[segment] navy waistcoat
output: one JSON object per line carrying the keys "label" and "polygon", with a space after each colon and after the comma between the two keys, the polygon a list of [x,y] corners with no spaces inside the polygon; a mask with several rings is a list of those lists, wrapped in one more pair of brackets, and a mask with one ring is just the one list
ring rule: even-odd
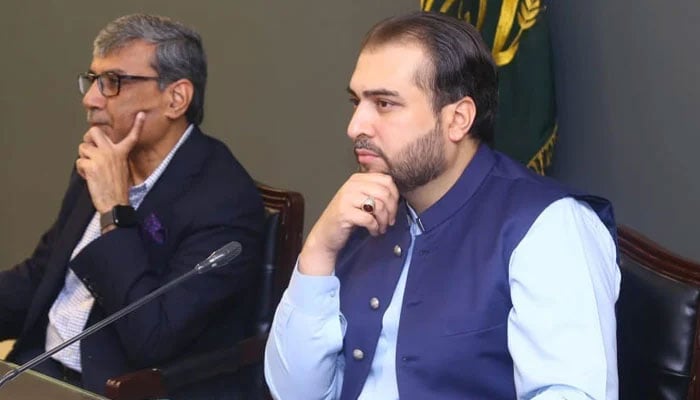
{"label": "navy waistcoat", "polygon": [[[460,178],[444,196],[418,217],[424,233],[416,238],[402,306],[397,342],[396,365],[399,395],[402,400],[448,399],[511,400],[515,398],[512,360],[507,350],[507,316],[512,306],[508,278],[508,266],[511,254],[540,213],[554,201],[569,196],[585,201],[594,209],[615,238],[614,220],[610,203],[598,197],[582,195],[568,190],[552,180],[535,174],[503,155],[482,144]],[[357,399],[369,373],[382,325],[382,318],[392,298],[410,242],[406,208],[400,206],[395,226],[379,237],[370,237],[365,230],[358,229],[339,256],[336,273],[341,282],[340,305],[348,324],[344,340],[345,369],[341,400]]]}

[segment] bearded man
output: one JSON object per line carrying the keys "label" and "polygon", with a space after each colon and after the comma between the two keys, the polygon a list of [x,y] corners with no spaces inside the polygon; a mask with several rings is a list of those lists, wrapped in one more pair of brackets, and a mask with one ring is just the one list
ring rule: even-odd
{"label": "bearded man", "polygon": [[367,34],[348,88],[355,111],[347,129],[361,170],[343,184],[308,235],[289,286],[277,310],[266,350],[266,377],[273,396],[280,399],[572,399],[617,399],[616,335],[614,305],[619,292],[620,274],[617,266],[612,209],[607,200],[573,191],[530,171],[490,147],[497,102],[497,73],[489,51],[473,26],[441,14],[415,13],[382,21]]}

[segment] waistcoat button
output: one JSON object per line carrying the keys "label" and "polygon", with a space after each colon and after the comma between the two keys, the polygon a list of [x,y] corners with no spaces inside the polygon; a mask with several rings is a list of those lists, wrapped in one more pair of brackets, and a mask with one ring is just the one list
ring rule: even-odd
{"label": "waistcoat button", "polygon": [[364,354],[362,350],[358,349],[354,349],[352,353],[355,360],[361,360],[364,358]]}
{"label": "waistcoat button", "polygon": [[371,309],[375,310],[379,309],[380,305],[379,299],[376,297],[372,297],[369,302]]}

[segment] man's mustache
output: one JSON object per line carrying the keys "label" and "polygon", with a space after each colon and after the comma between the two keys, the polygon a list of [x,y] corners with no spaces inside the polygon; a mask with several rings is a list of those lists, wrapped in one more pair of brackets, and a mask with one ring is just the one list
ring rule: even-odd
{"label": "man's mustache", "polygon": [[86,114],[86,120],[88,124],[107,124],[110,122],[105,118],[100,118],[94,114],[97,114],[89,109]]}
{"label": "man's mustache", "polygon": [[385,158],[382,150],[372,143],[366,135],[359,135],[354,142],[354,150],[363,149],[368,150],[375,153],[380,157]]}

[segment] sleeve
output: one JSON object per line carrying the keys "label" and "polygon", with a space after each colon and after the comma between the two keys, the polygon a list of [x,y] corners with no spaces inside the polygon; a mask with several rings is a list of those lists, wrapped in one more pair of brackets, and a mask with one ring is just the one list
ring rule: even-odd
{"label": "sleeve", "polygon": [[68,215],[74,204],[79,190],[79,176],[73,171],[70,177],[68,188],[64,196],[58,216],[55,222],[41,237],[31,256],[20,263],[9,269],[0,272],[0,340],[15,338],[19,336],[37,288],[44,276],[48,262]]}
{"label": "sleeve", "polygon": [[338,398],[342,385],[344,362],[341,352],[346,326],[346,321],[340,312],[339,299],[340,284],[336,276],[313,276],[301,274],[296,267],[290,282],[276,311],[265,351],[265,377],[274,399],[291,400],[330,400]]}
{"label": "sleeve", "polygon": [[192,277],[116,322],[113,326],[131,363],[136,366],[146,367],[159,364],[181,353],[204,332],[212,321],[224,315],[233,315],[233,309],[239,306],[231,301],[242,300],[242,294],[252,284],[256,264],[260,261],[264,217],[261,199],[251,181],[249,185],[228,185],[236,188],[239,194],[214,195],[196,186],[189,189],[184,199],[178,198],[171,207],[153,211],[165,227],[167,236],[163,244],[159,244],[139,227],[121,228],[115,229],[93,241],[80,252],[71,263],[71,268],[91,293],[105,314],[109,315],[142,298],[154,290],[192,270],[195,265],[209,256],[211,252],[234,240],[242,244],[243,252],[228,265]]}
{"label": "sleeve", "polygon": [[598,217],[587,205],[569,197],[553,203],[544,210],[512,253],[509,266],[511,295],[513,306],[508,319],[508,347],[514,363],[515,382],[518,399],[546,400],[553,399],[617,399],[617,373],[615,303],[619,294],[620,274],[616,261],[616,247],[610,234]]}
{"label": "sleeve", "polygon": [[58,229],[55,223],[48,231],[43,234],[32,255],[24,261],[10,269],[0,272],[0,340],[19,337],[26,316],[37,288],[44,274],[50,252],[57,236]]}

